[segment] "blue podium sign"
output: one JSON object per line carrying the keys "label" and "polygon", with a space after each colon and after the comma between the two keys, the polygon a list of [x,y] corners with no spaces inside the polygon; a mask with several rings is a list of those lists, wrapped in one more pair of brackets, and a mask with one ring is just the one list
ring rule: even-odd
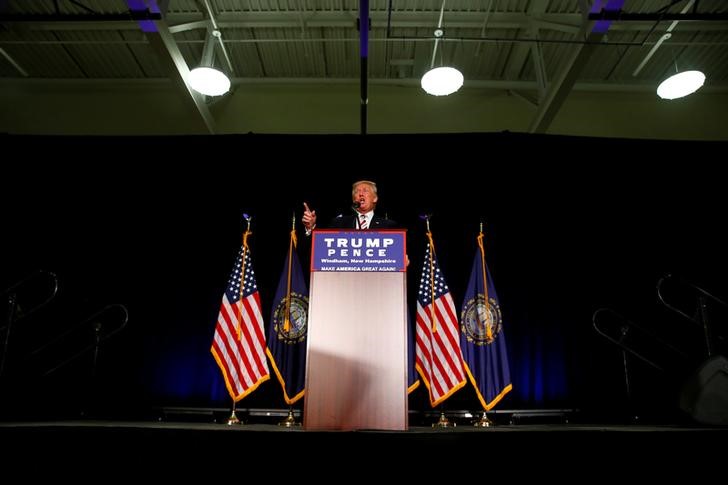
{"label": "blue podium sign", "polygon": [[311,271],[344,272],[405,272],[406,230],[317,230],[313,232],[312,248]]}

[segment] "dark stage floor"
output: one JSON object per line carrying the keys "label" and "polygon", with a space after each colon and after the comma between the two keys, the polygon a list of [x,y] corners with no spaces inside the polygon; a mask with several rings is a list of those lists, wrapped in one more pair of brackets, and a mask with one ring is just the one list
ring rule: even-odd
{"label": "dark stage floor", "polygon": [[428,479],[453,479],[496,473],[531,477],[574,478],[591,482],[607,476],[653,479],[658,476],[691,479],[714,477],[721,473],[728,428],[682,425],[530,424],[498,425],[486,429],[463,425],[444,429],[416,426],[401,432],[367,430],[340,432],[312,432],[297,427],[288,429],[272,424],[233,425],[197,422],[71,420],[63,421],[0,422],[0,442],[4,443],[6,463],[13,466],[33,460],[41,454],[45,464],[49,460],[71,474],[88,466],[117,473],[184,474],[192,470],[214,471],[223,465],[225,475],[238,466],[242,469],[260,468],[263,473],[294,479],[302,474],[336,480],[344,476],[376,479],[382,473],[403,473]]}
{"label": "dark stage floor", "polygon": [[478,434],[482,435],[506,433],[598,433],[655,433],[688,435],[711,433],[728,435],[728,428],[704,426],[666,425],[636,425],[594,424],[538,424],[496,425],[486,428],[463,425],[444,428],[429,426],[414,426],[405,431],[363,430],[343,431],[308,431],[299,426],[288,428],[274,424],[250,424],[228,425],[224,423],[207,423],[146,421],[68,420],[70,421],[32,421],[0,423],[0,433],[24,431],[63,432],[73,429],[103,432],[146,430],[162,433],[177,431],[186,432],[240,433],[309,434],[325,434],[342,436],[364,434],[388,436],[399,435],[427,435],[433,439],[437,436],[459,434]]}

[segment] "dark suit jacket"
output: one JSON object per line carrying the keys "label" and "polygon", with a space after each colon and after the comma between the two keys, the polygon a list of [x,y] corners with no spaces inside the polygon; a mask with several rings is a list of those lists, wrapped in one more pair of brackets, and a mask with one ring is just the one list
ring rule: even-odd
{"label": "dark suit jacket", "polygon": [[[329,228],[342,229],[357,228],[357,219],[353,213],[350,215],[342,215],[332,219],[327,227]],[[395,221],[378,216],[375,213],[372,219],[369,229],[386,229],[401,228]]]}

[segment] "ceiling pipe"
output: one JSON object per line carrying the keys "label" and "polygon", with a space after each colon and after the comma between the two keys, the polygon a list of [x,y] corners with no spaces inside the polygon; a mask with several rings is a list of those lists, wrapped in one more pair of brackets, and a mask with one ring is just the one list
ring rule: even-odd
{"label": "ceiling pipe", "polygon": [[[654,55],[661,45],[667,40],[671,38],[673,29],[678,25],[679,21],[675,19],[666,30],[666,31],[647,54],[634,71],[633,70],[632,76],[635,77],[638,75],[647,63]],[[680,13],[685,15],[695,2],[694,0],[690,0],[685,6]]]}
{"label": "ceiling pipe", "polygon": [[444,11],[446,0],[443,0],[441,7],[440,12],[437,28],[435,32],[435,38],[433,52],[430,66],[430,70],[434,68],[436,58],[436,54],[439,42],[442,36],[442,24],[444,15]]}
{"label": "ceiling pipe", "polygon": [[219,29],[211,6],[208,0],[203,0],[204,5],[212,28],[212,34],[217,40],[218,44],[220,48],[229,70],[230,77],[233,77],[235,73],[233,66],[226,48],[224,44],[222,39],[222,35]]}

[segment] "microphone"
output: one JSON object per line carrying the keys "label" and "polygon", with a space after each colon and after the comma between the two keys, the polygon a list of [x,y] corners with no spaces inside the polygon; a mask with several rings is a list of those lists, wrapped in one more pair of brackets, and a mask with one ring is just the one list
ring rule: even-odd
{"label": "microphone", "polygon": [[355,217],[356,229],[361,229],[361,222],[360,222],[358,210],[357,210],[360,206],[361,205],[359,201],[354,201],[351,207],[355,214]]}

